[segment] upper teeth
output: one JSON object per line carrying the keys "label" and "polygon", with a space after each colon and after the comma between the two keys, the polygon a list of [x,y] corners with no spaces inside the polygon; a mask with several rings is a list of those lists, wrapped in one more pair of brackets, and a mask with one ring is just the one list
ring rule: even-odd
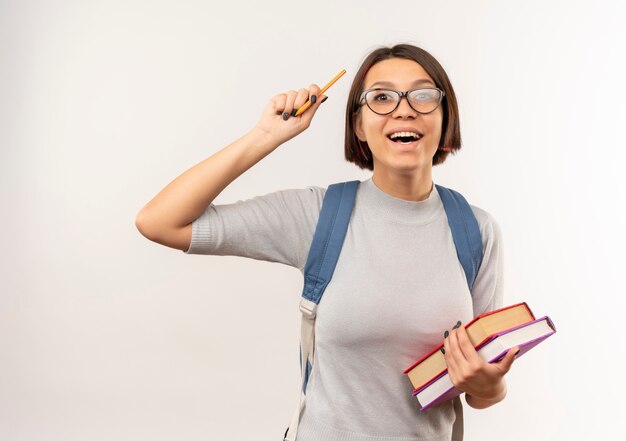
{"label": "upper teeth", "polygon": [[398,132],[390,135],[390,138],[393,139],[400,137],[409,137],[420,138],[420,135],[414,132]]}

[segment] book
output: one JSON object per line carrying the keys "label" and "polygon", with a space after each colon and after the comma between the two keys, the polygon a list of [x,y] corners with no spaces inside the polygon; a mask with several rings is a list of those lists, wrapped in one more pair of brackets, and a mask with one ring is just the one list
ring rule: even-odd
{"label": "book", "polygon": [[[516,326],[533,321],[535,318],[532,312],[526,303],[522,302],[477,316],[465,326],[467,332],[470,340],[474,347],[481,345],[493,335]],[[442,374],[447,368],[444,356],[440,349],[443,347],[443,343],[431,352],[408,368],[404,372],[409,378],[415,390],[418,389],[436,377]]]}
{"label": "book", "polygon": [[[546,316],[504,331],[493,336],[481,344],[477,349],[478,354],[485,360],[491,363],[501,360],[510,349],[516,346],[520,348],[517,359],[556,332],[553,322]],[[421,388],[414,390],[413,394],[418,400],[422,411],[459,395],[463,392],[454,387],[446,370]]]}

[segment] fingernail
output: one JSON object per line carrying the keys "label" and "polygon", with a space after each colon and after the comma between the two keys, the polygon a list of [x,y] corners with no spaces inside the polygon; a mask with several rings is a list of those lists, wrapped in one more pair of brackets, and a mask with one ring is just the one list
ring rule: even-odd
{"label": "fingernail", "polygon": [[517,355],[520,351],[520,349],[518,349],[515,353],[514,355]]}
{"label": "fingernail", "polygon": [[328,98],[328,96],[324,97],[321,101],[321,103],[324,103]]}
{"label": "fingernail", "polygon": [[281,115],[282,112],[281,111],[277,111],[276,114],[277,115]]}
{"label": "fingernail", "polygon": [[311,103],[314,104],[316,103],[317,99],[316,95],[312,95],[310,99]]}
{"label": "fingernail", "polygon": [[283,120],[285,120],[286,121],[289,117],[290,116],[289,113],[285,112],[284,114],[283,112]]}
{"label": "fingernail", "polygon": [[458,321],[453,328],[454,329],[458,329],[456,328],[460,327],[461,323],[461,321]]}
{"label": "fingernail", "polygon": [[294,117],[295,117],[298,110],[299,109],[296,109],[294,108],[291,113],[291,116]]}
{"label": "fingernail", "polygon": [[444,347],[440,347],[442,348],[440,349],[443,355],[444,354],[445,356],[445,348]]}
{"label": "fingernail", "polygon": [[449,332],[447,329],[444,333],[444,338],[447,338],[449,336]]}

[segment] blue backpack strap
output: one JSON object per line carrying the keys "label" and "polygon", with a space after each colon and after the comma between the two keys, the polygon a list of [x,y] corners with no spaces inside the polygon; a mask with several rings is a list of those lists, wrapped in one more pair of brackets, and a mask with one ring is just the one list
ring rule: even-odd
{"label": "blue backpack strap", "polygon": [[453,190],[435,184],[444,206],[457,252],[458,257],[464,270],[469,288],[471,291],[482,261],[483,254],[482,249],[482,242],[478,223],[466,199],[459,193]]}
{"label": "blue backpack strap", "polygon": [[[352,181],[330,185],[326,191],[316,228],[309,251],[304,273],[304,285],[300,307],[303,314],[303,324],[309,330],[302,333],[300,352],[300,366],[303,373],[303,388],[301,392],[305,393],[312,367],[310,356],[313,348],[307,346],[305,349],[307,353],[303,354],[302,342],[307,334],[314,336],[314,323],[316,315],[316,308],[334,272],[348,227],[358,187],[361,181]],[[306,363],[303,370],[303,363]]]}
{"label": "blue backpack strap", "polygon": [[360,180],[329,185],[327,189],[305,267],[303,297],[318,304],[334,272],[348,227],[358,187]]}

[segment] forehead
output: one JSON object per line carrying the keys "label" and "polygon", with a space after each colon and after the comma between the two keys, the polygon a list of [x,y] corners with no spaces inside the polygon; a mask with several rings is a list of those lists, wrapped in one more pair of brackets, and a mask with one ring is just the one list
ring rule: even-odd
{"label": "forehead", "polygon": [[389,87],[403,89],[421,85],[435,85],[434,81],[423,68],[420,64],[412,60],[397,58],[391,58],[380,62],[372,66],[365,77],[364,88],[367,89],[374,87]]}

